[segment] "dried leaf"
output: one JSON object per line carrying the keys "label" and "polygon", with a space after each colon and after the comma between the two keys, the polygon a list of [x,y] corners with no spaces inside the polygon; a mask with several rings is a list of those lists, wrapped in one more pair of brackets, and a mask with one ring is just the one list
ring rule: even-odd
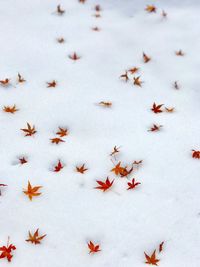
{"label": "dried leaf", "polygon": [[160,125],[153,124],[153,126],[147,131],[157,132],[155,131],[160,131],[160,128],[164,126]]}
{"label": "dried leaf", "polygon": [[63,166],[60,160],[59,160],[57,164],[54,168],[54,172],[59,172],[63,167]]}
{"label": "dried leaf", "polygon": [[51,140],[51,143],[59,144],[61,142],[66,142],[60,138],[53,138],[49,140]]}
{"label": "dried leaf", "polygon": [[126,82],[129,80],[128,73],[129,72],[125,71],[125,74],[120,75],[120,78],[124,79]]}
{"label": "dried leaf", "polygon": [[68,129],[65,129],[61,127],[59,127],[59,131],[55,133],[61,137],[67,136],[68,134]]}
{"label": "dried leaf", "polygon": [[132,74],[134,74],[138,72],[139,70],[139,68],[135,67],[132,68],[127,71],[130,72]]}
{"label": "dried leaf", "polygon": [[1,85],[5,87],[9,86],[10,84],[10,80],[11,79],[7,78],[3,80],[0,80],[0,85]]}
{"label": "dried leaf", "polygon": [[144,83],[140,80],[140,76],[136,77],[133,77],[134,81],[133,80],[134,85],[141,87],[142,87],[142,83]]}
{"label": "dried leaf", "polygon": [[57,86],[57,82],[54,80],[50,82],[47,82],[47,88],[53,88],[51,87],[55,88]]}
{"label": "dried leaf", "polygon": [[69,58],[75,61],[80,59],[81,57],[76,54],[76,52],[75,52],[67,57],[69,57]]}
{"label": "dried leaf", "polygon": [[19,72],[18,75],[18,83],[23,83],[27,81],[20,75],[20,74]]}
{"label": "dried leaf", "polygon": [[155,13],[156,11],[156,7],[153,5],[147,5],[145,9],[148,13]]}
{"label": "dried leaf", "polygon": [[119,148],[121,147],[118,147],[114,146],[113,150],[110,155],[111,156],[116,156],[114,155],[120,152]]}
{"label": "dried leaf", "polygon": [[198,159],[200,159],[200,151],[192,150],[193,152],[192,153],[192,157]]}
{"label": "dried leaf", "polygon": [[65,12],[65,10],[61,9],[61,6],[59,4],[57,7],[57,12],[59,15],[63,15]]}
{"label": "dried leaf", "polygon": [[174,53],[178,56],[184,56],[186,54],[181,50],[179,50]]}
{"label": "dried leaf", "polygon": [[174,107],[170,107],[170,108],[165,107],[166,112],[171,113],[172,113],[176,110],[175,109]]}
{"label": "dried leaf", "polygon": [[25,160],[25,157],[21,157],[23,158],[19,158],[20,164],[22,164],[22,165],[28,162],[26,158]]}
{"label": "dried leaf", "polygon": [[112,106],[112,102],[108,102],[102,101],[98,103],[100,106],[107,107],[111,107]]}
{"label": "dried leaf", "polygon": [[147,63],[152,59],[144,53],[143,54],[143,59],[144,63]]}
{"label": "dried leaf", "polygon": [[163,249],[164,241],[160,243],[159,246],[159,253],[163,251]]}

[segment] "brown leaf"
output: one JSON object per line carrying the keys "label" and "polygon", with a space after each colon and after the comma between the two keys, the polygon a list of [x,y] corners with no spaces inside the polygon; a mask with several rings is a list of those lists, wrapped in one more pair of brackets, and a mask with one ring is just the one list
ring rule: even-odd
{"label": "brown leaf", "polygon": [[29,233],[29,238],[25,241],[30,242],[31,242],[31,243],[36,245],[41,243],[41,241],[46,235],[47,234],[40,236],[39,235],[39,229],[37,229],[33,235],[32,235],[30,231],[29,231],[28,235]]}
{"label": "brown leaf", "polygon": [[32,187],[32,186],[28,180],[28,185],[26,190],[23,191],[25,195],[26,194],[28,196],[31,201],[32,201],[32,198],[37,196],[41,195],[41,193],[37,191],[41,188],[42,188],[42,186],[38,186]]}
{"label": "brown leaf", "polygon": [[34,135],[37,131],[36,132],[34,124],[32,128],[31,126],[28,122],[27,124],[27,128],[21,129],[22,131],[26,133],[25,136],[30,136]]}

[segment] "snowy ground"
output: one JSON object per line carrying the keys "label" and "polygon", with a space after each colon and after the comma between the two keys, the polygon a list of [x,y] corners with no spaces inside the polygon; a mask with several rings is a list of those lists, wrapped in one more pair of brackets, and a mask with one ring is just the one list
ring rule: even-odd
{"label": "snowy ground", "polygon": [[[199,137],[200,125],[199,115],[200,111],[199,76],[200,63],[199,52],[200,35],[199,26],[200,22],[198,1],[159,1],[103,0],[97,1],[87,0],[83,5],[76,0],[48,1],[0,0],[0,19],[1,38],[0,47],[0,79],[10,78],[11,85],[7,87],[0,86],[0,107],[16,105],[19,110],[14,114],[5,113],[2,109],[0,116],[0,183],[7,184],[7,187],[1,187],[0,206],[0,247],[6,245],[8,236],[17,249],[13,253],[13,258],[9,264],[5,258],[0,259],[0,266],[27,267],[140,267],[145,265],[144,251],[149,255],[164,241],[163,251],[156,256],[160,259],[158,265],[164,267],[200,267],[200,233],[199,160],[192,158],[192,149],[200,150],[200,141]],[[114,166],[109,155],[115,145],[120,148],[120,152],[113,161],[128,166],[135,160],[143,160],[141,167],[133,170],[129,177],[130,182],[133,178],[142,183],[135,190],[127,190],[127,178],[120,178],[110,171]],[[23,191],[27,187],[28,179],[33,186],[40,185],[42,194],[30,201]],[[34,232],[38,227],[41,234],[47,235],[38,246],[25,241],[28,237],[28,231]],[[112,189],[105,192],[95,189],[96,180],[105,180],[108,175],[111,180],[115,179]],[[55,138],[58,127],[69,128],[69,135],[63,138],[66,142],[52,145],[50,138]],[[151,110],[153,102],[175,108],[175,112],[154,114]],[[127,83],[118,77],[134,66],[141,68],[137,75],[129,75],[130,79]],[[25,128],[27,122],[35,126],[37,133],[27,138],[20,129]],[[90,255],[87,244],[89,241],[99,244],[101,251]],[[65,166],[58,174],[52,171],[59,158]],[[147,4],[155,4],[158,12],[149,14],[144,10]],[[143,82],[141,88],[132,84],[132,78],[139,75]],[[58,4],[67,11],[62,17],[54,13]],[[76,172],[76,167],[85,163],[88,170],[83,174]],[[154,124],[163,125],[160,132],[147,131]],[[108,108],[99,106],[100,101],[112,101],[112,107]],[[95,4],[101,4],[100,18],[95,18]],[[75,62],[67,57],[75,51],[81,58]],[[153,59],[145,64],[141,58],[143,51]],[[54,88],[47,88],[46,83],[55,79],[59,84]],[[21,84],[16,83],[18,72],[27,80]],[[28,163],[20,165],[19,158],[24,156],[28,159]],[[182,57],[174,55],[180,48],[186,54]],[[65,43],[60,44],[55,40],[60,37],[65,38]],[[174,81],[178,81],[180,89],[173,88]],[[167,12],[167,19],[161,16],[162,9]],[[98,26],[101,31],[94,31],[90,28]]]}

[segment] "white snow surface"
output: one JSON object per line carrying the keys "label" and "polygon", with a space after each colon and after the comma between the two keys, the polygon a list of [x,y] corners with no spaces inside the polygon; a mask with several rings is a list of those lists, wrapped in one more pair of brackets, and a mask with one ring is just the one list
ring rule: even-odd
{"label": "white snow surface", "polygon": [[[0,182],[9,185],[1,189],[0,204],[0,246],[5,245],[9,236],[10,242],[16,246],[11,263],[4,259],[0,259],[0,266],[27,267],[140,267],[145,266],[144,250],[149,255],[165,240],[163,252],[156,255],[160,260],[158,265],[164,267],[200,267],[200,261],[200,168],[200,160],[192,158],[191,149],[200,150],[200,107],[199,78],[200,60],[199,56],[200,32],[199,1],[166,1],[101,0],[97,1],[87,0],[84,5],[75,0],[48,1],[0,0],[0,26],[1,32],[0,53],[0,79],[10,78],[13,86],[6,88],[0,86],[0,107],[16,104],[19,109],[14,115],[0,111]],[[114,167],[109,155],[115,145],[120,147],[121,151],[116,159],[126,165],[136,160],[143,160],[142,166],[130,175],[130,179],[134,178],[142,184],[134,190],[126,190],[128,179],[117,177],[110,170]],[[133,85],[132,80],[126,83],[118,77],[133,66],[138,66],[143,83],[141,88]],[[42,194],[31,202],[22,191],[27,187],[28,180],[34,185],[42,185]],[[57,145],[51,143],[50,138],[54,137],[59,126],[69,128],[69,135],[63,139],[67,142]],[[28,231],[34,232],[38,227],[41,234],[47,234],[40,246],[26,242]],[[115,180],[112,190],[105,192],[95,189],[96,180],[105,180],[107,176]],[[175,112],[155,114],[150,110],[154,102],[175,108]],[[20,129],[25,128],[27,122],[36,126],[37,133],[31,137],[25,137]],[[94,254],[89,254],[87,244],[90,240],[100,245],[101,251]],[[52,168],[59,158],[66,166],[58,173],[53,172]],[[163,125],[162,131],[156,133],[148,132],[149,127],[154,123]],[[150,15],[144,10],[147,4],[156,4],[157,12]],[[84,163],[89,170],[83,174],[75,172],[75,167]],[[93,17],[95,4],[101,4],[101,18]],[[23,84],[15,84],[18,71],[28,81]],[[103,108],[96,104],[101,101],[112,101],[112,108]],[[67,11],[62,17],[54,13],[58,4]],[[80,60],[72,61],[67,56],[75,51],[81,56]],[[57,88],[47,88],[46,83],[54,79],[59,82]],[[21,155],[28,157],[28,163],[23,165],[16,163]],[[143,51],[153,59],[144,65],[142,57]],[[181,49],[185,52],[185,57],[177,57],[174,52]],[[175,90],[172,85],[175,80],[181,84],[180,90]],[[66,41],[63,45],[56,42],[57,37],[64,37]],[[160,16],[163,9],[168,13],[166,20]],[[98,32],[90,30],[97,25],[102,30]]]}

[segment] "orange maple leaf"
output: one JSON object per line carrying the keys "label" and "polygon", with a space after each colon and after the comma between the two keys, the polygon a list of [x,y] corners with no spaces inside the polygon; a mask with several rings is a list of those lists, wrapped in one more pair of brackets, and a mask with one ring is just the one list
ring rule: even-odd
{"label": "orange maple leaf", "polygon": [[32,186],[28,180],[28,185],[26,191],[24,188],[24,192],[23,190],[24,194],[26,194],[28,196],[31,201],[32,201],[32,198],[38,196],[42,194],[40,192],[36,192],[41,188],[42,188],[42,186],[38,186],[32,187]]}
{"label": "orange maple leaf", "polygon": [[40,236],[39,235],[39,229],[37,229],[33,235],[32,235],[30,231],[29,231],[28,235],[29,233],[29,238],[25,241],[30,242],[31,242],[31,243],[36,245],[41,243],[41,241],[46,235],[47,234]]}
{"label": "orange maple leaf", "polygon": [[37,131],[36,132],[34,124],[32,128],[31,126],[28,122],[27,124],[27,128],[21,129],[22,131],[26,133],[25,136],[30,136],[34,135]]}
{"label": "orange maple leaf", "polygon": [[134,81],[133,79],[133,84],[137,86],[142,87],[142,83],[144,83],[140,80],[140,76],[136,77],[133,77]]}
{"label": "orange maple leaf", "polygon": [[108,190],[113,184],[114,180],[110,181],[108,177],[107,178],[105,182],[97,180],[96,182],[100,185],[96,187],[94,188],[97,189],[104,191],[102,192],[104,192]]}
{"label": "orange maple leaf", "polygon": [[59,127],[59,131],[55,133],[61,137],[67,136],[68,134],[68,129],[66,129]]}
{"label": "orange maple leaf", "polygon": [[123,173],[123,172],[125,168],[121,166],[121,162],[120,162],[116,165],[115,166],[112,170],[111,168],[111,172],[114,172],[116,174],[114,175],[118,175],[122,173]]}
{"label": "orange maple leaf", "polygon": [[59,144],[61,142],[66,142],[60,138],[53,138],[49,140],[51,140],[51,143]]}
{"label": "orange maple leaf", "polygon": [[157,266],[157,264],[160,260],[156,258],[156,250],[154,250],[153,254],[150,256],[149,256],[144,252],[146,260],[145,264],[146,262],[146,264],[155,265]]}
{"label": "orange maple leaf", "polygon": [[147,12],[152,13],[154,12],[155,14],[156,10],[156,7],[153,5],[147,5],[147,7],[145,9]]}
{"label": "orange maple leaf", "polygon": [[139,68],[135,67],[132,68],[127,71],[130,72],[132,74],[137,73],[139,70]]}
{"label": "orange maple leaf", "polygon": [[83,165],[79,167],[77,165],[76,167],[76,171],[82,174],[85,174],[83,173],[89,169],[85,168],[85,164],[83,164]]}
{"label": "orange maple leaf", "polygon": [[24,164],[28,162],[26,158],[25,160],[25,157],[21,157],[23,158],[19,158],[20,164]]}
{"label": "orange maple leaf", "polygon": [[88,247],[90,251],[88,252],[91,253],[96,253],[102,250],[98,249],[101,247],[98,245],[94,245],[94,244],[91,240],[88,244]]}
{"label": "orange maple leaf", "polygon": [[176,110],[175,109],[174,107],[170,107],[170,108],[165,107],[166,112],[171,113],[172,113]]}
{"label": "orange maple leaf", "polygon": [[0,84],[5,87],[10,85],[10,79],[7,78],[3,80],[0,80]]}
{"label": "orange maple leaf", "polygon": [[12,113],[13,114],[19,110],[19,109],[16,108],[16,105],[11,106],[13,107],[9,106],[4,106],[3,111],[8,113]]}
{"label": "orange maple leaf", "polygon": [[107,107],[111,107],[112,106],[112,102],[108,102],[102,101],[98,103],[100,106]]}
{"label": "orange maple leaf", "polygon": [[156,105],[156,103],[154,102],[152,107],[151,110],[155,113],[159,113],[163,112],[161,109],[161,108],[163,105],[164,104]]}

